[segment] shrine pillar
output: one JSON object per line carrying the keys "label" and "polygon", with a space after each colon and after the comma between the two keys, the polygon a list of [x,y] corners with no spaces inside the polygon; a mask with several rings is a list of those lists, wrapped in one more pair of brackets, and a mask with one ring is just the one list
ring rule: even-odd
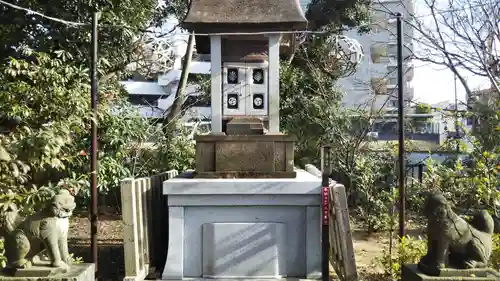
{"label": "shrine pillar", "polygon": [[271,134],[280,132],[279,123],[280,125],[280,116],[279,112],[280,106],[280,98],[279,77],[280,67],[279,63],[280,61],[279,56],[281,34],[270,34],[268,37],[268,76],[269,112],[269,133]]}
{"label": "shrine pillar", "polygon": [[210,38],[211,60],[211,130],[212,134],[222,134],[222,103],[221,105],[222,97],[222,64],[221,41],[221,35],[211,35]]}

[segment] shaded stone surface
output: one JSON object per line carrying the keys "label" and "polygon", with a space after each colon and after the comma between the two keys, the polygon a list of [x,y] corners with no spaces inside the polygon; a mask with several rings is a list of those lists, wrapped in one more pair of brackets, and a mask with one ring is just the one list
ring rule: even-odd
{"label": "shaded stone surface", "polygon": [[218,179],[227,178],[246,178],[250,179],[255,178],[255,179],[270,178],[296,178],[296,172],[255,172],[233,171],[229,171],[225,172],[193,172],[193,178],[210,178],[215,179],[220,178]]}
{"label": "shaded stone surface", "polygon": [[39,275],[37,275],[37,268],[38,267],[34,266],[28,269],[20,269],[16,271],[15,276],[12,276],[11,273],[1,272],[0,275],[0,281],[8,280],[11,281],[95,281],[95,268],[94,264],[77,264],[71,266],[69,271],[65,273],[56,273],[52,275],[48,276],[43,276],[43,274],[47,274],[47,270],[50,270],[46,267],[40,268]]}
{"label": "shaded stone surface", "polygon": [[216,143],[215,171],[223,171],[221,172],[229,171],[274,172],[274,142],[269,142],[260,141],[256,142],[220,142]]}
{"label": "shaded stone surface", "polygon": [[264,128],[262,120],[255,118],[234,118],[227,123],[226,132],[227,135],[264,135]]}
{"label": "shaded stone surface", "polygon": [[196,171],[199,177],[211,172],[210,179],[219,172],[221,177],[231,177],[222,175],[230,172],[234,176],[239,177],[241,176],[246,177],[253,173],[260,174],[259,177],[266,173],[265,177],[279,178],[279,173],[288,173],[289,178],[294,172],[294,138],[286,135],[269,135],[210,135],[196,136]]}
{"label": "shaded stone surface", "polygon": [[[162,280],[188,280],[192,276],[199,276],[201,280],[210,281],[209,275],[216,275],[219,280],[236,280],[229,277],[242,277],[238,280],[276,280],[276,270],[261,272],[271,264],[276,265],[277,260],[280,267],[278,274],[297,280],[304,278],[319,279],[321,268],[321,234],[320,229],[321,179],[297,168],[297,177],[293,179],[190,179],[192,172],[183,173],[176,177],[163,182],[163,194],[168,197],[169,234],[168,235],[169,249]],[[275,235],[274,243],[269,224],[282,223],[285,228],[282,235]],[[210,224],[225,224],[231,228],[214,226],[217,235],[205,235],[203,227]],[[273,253],[263,253],[273,247],[278,249],[278,257]],[[262,223],[268,226],[261,228],[257,225]],[[221,259],[210,263],[210,258]],[[278,242],[286,245],[274,247]],[[283,248],[287,253],[280,253]],[[211,257],[204,258],[212,252]]]}
{"label": "shaded stone surface", "polygon": [[408,264],[403,266],[402,275],[402,281],[496,281],[500,280],[500,273],[492,269],[488,268],[459,269],[453,269],[449,268],[441,269],[440,276],[433,276],[427,275],[421,272],[416,264]]}

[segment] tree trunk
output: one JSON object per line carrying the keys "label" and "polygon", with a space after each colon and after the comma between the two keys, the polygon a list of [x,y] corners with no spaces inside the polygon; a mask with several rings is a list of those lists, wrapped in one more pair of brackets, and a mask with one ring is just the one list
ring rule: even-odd
{"label": "tree trunk", "polygon": [[182,106],[185,99],[185,89],[187,84],[187,80],[189,75],[189,67],[191,63],[192,56],[194,44],[194,35],[190,33],[189,37],[186,52],[182,66],[182,70],[179,84],[177,89],[175,98],[173,103],[168,114],[164,119],[163,123],[164,131],[175,127],[175,119],[181,117],[182,113]]}

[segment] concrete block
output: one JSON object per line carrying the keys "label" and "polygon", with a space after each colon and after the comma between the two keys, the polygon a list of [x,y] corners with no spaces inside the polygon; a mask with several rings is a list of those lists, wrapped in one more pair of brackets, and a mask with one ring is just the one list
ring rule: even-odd
{"label": "concrete block", "polygon": [[35,266],[30,268],[17,270],[14,272],[0,272],[0,281],[69,281],[95,281],[95,264],[76,264],[71,266],[69,271],[65,273],[58,273],[54,268],[46,267],[39,267]]}
{"label": "concrete block", "polygon": [[246,277],[263,278],[278,278],[285,277],[286,273],[286,250],[287,246],[286,237],[286,226],[282,223],[207,223],[203,225],[203,277],[208,278],[242,278]]}
{"label": "concrete block", "polygon": [[462,269],[455,269],[449,268],[441,269],[441,273],[440,276],[430,276],[423,273],[419,270],[416,264],[407,264],[403,266],[402,275],[402,280],[405,281],[500,281],[500,273],[492,269],[488,268]]}

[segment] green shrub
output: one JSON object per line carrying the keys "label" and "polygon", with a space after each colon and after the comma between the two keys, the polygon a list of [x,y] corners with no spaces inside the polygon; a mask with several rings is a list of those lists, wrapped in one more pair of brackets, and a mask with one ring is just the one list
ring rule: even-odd
{"label": "green shrub", "polygon": [[5,252],[4,247],[4,240],[2,239],[0,239],[0,268],[4,268],[6,265],[7,260],[5,256],[4,255]]}
{"label": "green shrub", "polygon": [[[414,264],[419,262],[420,258],[426,254],[427,248],[427,240],[420,237],[416,238],[405,236],[400,241],[400,243],[394,243],[396,244],[391,253],[389,249],[389,245],[384,249],[380,258],[376,258],[376,262],[384,269],[384,274],[388,277],[392,278],[392,280],[397,280],[400,278],[401,270],[401,264]],[[496,270],[500,270],[500,234],[493,234],[493,249],[490,261],[490,266]]]}
{"label": "green shrub", "polygon": [[496,270],[500,270],[500,234],[494,234],[493,239],[493,248],[492,255],[490,261],[491,267],[495,269]]}
{"label": "green shrub", "polygon": [[[90,80],[86,69],[76,64],[69,54],[61,52],[53,55],[26,50],[26,54],[31,60],[11,59],[9,63],[0,67],[0,126],[2,130],[0,137],[0,205],[11,201],[23,207],[23,212],[29,214],[34,210],[57,189],[63,186],[80,189],[79,207],[87,206],[90,190],[90,128],[92,120],[90,108],[89,90]],[[133,176],[143,176],[162,170],[191,168],[194,161],[194,143],[186,137],[186,132],[181,130],[174,136],[165,136],[160,127],[146,118],[139,117],[139,111],[126,100],[126,95],[116,79],[109,79],[100,84],[100,92],[98,114],[98,166],[98,187],[100,196],[118,190],[122,178]],[[150,150],[145,148],[147,143],[153,143],[154,149]]]}
{"label": "green shrub", "polygon": [[419,262],[420,258],[426,254],[427,248],[427,241],[419,237],[417,238],[413,238],[409,236],[405,236],[400,239],[399,244],[396,240],[395,247],[391,250],[389,245],[384,249],[382,253],[382,257],[376,259],[376,262],[381,265],[384,270],[385,275],[391,277],[393,281],[400,279],[401,273],[401,268],[402,264],[414,264]]}

